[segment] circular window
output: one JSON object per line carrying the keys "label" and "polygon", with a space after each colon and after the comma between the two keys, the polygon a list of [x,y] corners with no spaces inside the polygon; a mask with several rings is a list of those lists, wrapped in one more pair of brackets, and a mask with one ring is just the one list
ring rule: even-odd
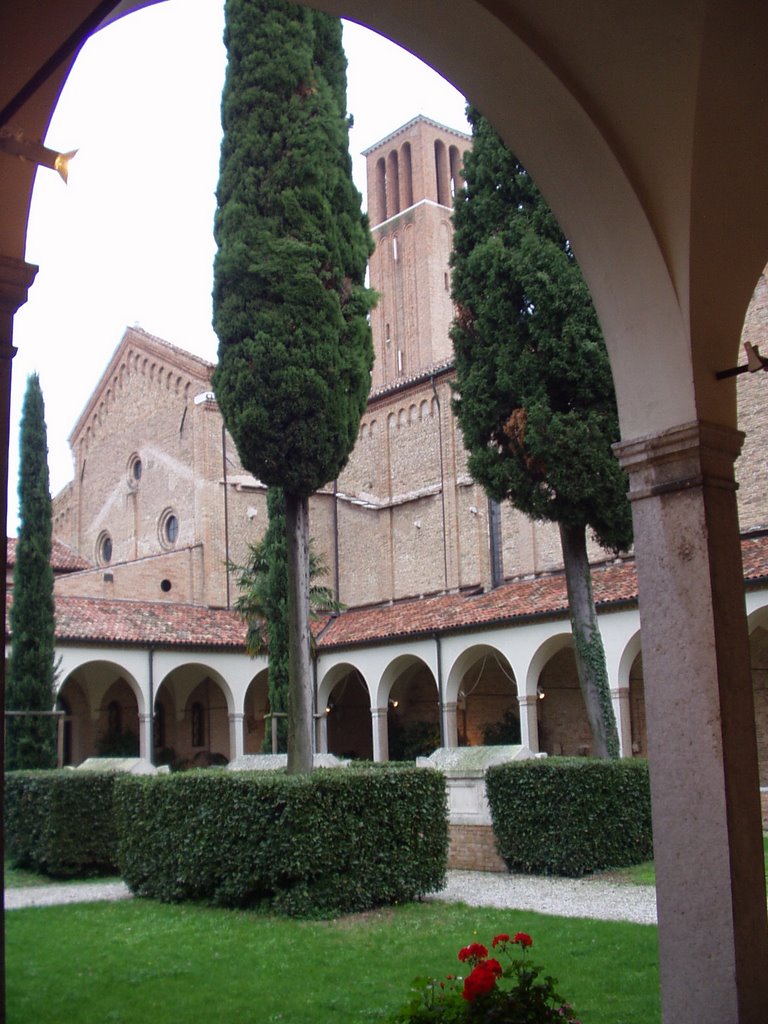
{"label": "circular window", "polygon": [[106,565],[110,563],[112,558],[113,550],[112,540],[110,536],[107,532],[102,532],[97,539],[96,551],[97,561],[102,565]]}
{"label": "circular window", "polygon": [[165,547],[170,547],[174,546],[178,538],[179,532],[179,521],[175,513],[171,510],[166,510],[161,517],[159,527],[159,533],[161,544]]}
{"label": "circular window", "polygon": [[129,460],[127,473],[129,485],[135,487],[141,479],[143,469],[142,462],[138,454],[133,454]]}
{"label": "circular window", "polygon": [[166,578],[161,581],[160,586],[161,590],[165,593],[169,592],[173,588],[170,580]]}

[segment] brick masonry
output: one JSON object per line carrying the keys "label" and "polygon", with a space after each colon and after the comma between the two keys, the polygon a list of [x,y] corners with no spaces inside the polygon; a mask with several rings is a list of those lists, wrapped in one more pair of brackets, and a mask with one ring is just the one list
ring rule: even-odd
{"label": "brick masonry", "polygon": [[503,873],[507,871],[506,865],[496,850],[495,835],[491,826],[481,825],[459,825],[451,824],[449,828],[449,844],[448,865],[449,869],[495,872]]}

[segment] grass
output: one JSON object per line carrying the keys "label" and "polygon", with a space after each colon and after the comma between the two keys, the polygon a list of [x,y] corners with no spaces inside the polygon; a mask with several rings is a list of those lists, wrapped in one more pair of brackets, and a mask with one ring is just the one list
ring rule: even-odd
{"label": "grass", "polygon": [[[655,885],[656,881],[654,864],[652,860],[640,864],[620,869],[608,871],[594,877],[599,878],[609,878],[623,883],[639,885]],[[763,834],[764,866],[766,882],[768,887],[768,833]]]}
{"label": "grass", "polygon": [[72,885],[99,882],[116,882],[121,880],[118,876],[63,879],[56,879],[28,870],[12,867],[6,862],[4,868],[4,882],[5,888],[13,888],[65,884]]}
{"label": "grass", "polygon": [[244,912],[136,900],[127,902],[16,910],[6,915],[7,1024],[148,1024],[270,1024],[362,1024],[383,1021],[406,1000],[409,982],[417,975],[443,976],[460,968],[455,953],[470,940],[488,942],[498,932],[528,931],[534,937],[534,959],[559,980],[559,989],[576,1007],[584,1024],[656,1024],[659,1020],[656,927],[560,918],[532,913],[433,903],[413,904],[325,922],[301,922]]}

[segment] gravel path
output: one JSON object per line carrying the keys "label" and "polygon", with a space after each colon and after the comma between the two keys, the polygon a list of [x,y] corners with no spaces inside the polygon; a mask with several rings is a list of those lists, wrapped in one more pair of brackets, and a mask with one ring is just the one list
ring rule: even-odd
{"label": "gravel path", "polygon": [[[622,920],[651,924],[656,923],[655,889],[651,886],[622,885],[591,878],[574,880],[561,878],[462,871],[448,871],[446,888],[427,898],[451,902],[463,902],[469,905],[529,910],[569,917],[579,917],[609,920]],[[123,882],[91,883],[13,888],[5,890],[5,908],[9,910],[28,907],[126,899],[132,896]]]}
{"label": "gravel path", "polygon": [[656,887],[614,883],[591,877],[578,879],[464,871],[448,871],[446,888],[427,898],[452,902],[463,902],[469,905],[531,910],[566,917],[578,917],[606,920],[623,920],[637,923],[656,924]]}
{"label": "gravel path", "polygon": [[29,907],[127,899],[131,897],[130,889],[122,882],[96,883],[73,883],[64,885],[58,884],[13,888],[6,889],[4,895],[4,905],[6,910],[10,910]]}

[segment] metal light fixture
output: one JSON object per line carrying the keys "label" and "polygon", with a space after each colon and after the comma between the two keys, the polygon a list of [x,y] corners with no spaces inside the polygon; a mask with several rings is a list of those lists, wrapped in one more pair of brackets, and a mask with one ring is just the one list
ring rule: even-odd
{"label": "metal light fixture", "polygon": [[22,129],[10,126],[1,126],[0,131],[0,151],[38,165],[47,167],[56,171],[66,184],[68,177],[69,163],[76,154],[78,150],[73,150],[67,153],[61,153],[46,147],[41,143],[25,138]]}
{"label": "metal light fixture", "polygon": [[719,380],[747,372],[752,373],[759,371],[768,371],[768,357],[761,356],[757,347],[746,341],[743,346],[747,357],[747,364],[734,367],[716,373],[716,378]]}

